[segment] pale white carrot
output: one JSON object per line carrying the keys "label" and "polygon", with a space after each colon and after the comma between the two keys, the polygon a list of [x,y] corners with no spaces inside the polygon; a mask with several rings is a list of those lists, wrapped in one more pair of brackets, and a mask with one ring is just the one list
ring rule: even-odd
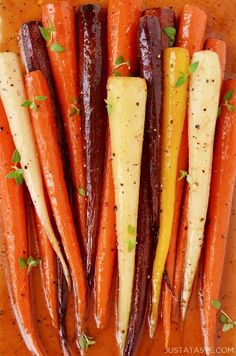
{"label": "pale white carrot", "polygon": [[189,175],[190,179],[188,205],[188,215],[187,219],[188,223],[187,244],[185,261],[184,282],[181,307],[183,320],[185,317],[200,256],[203,241],[204,229],[208,205],[211,176],[214,139],[218,108],[221,83],[221,69],[218,55],[210,50],[194,53],[192,62],[199,62],[199,65],[195,73],[191,75],[190,84],[190,91],[188,115],[189,125]]}
{"label": "pale white carrot", "polygon": [[71,285],[69,270],[63,256],[58,242],[55,236],[51,225],[45,200],[41,170],[29,115],[28,108],[22,106],[22,104],[26,99],[23,77],[22,76],[20,64],[16,53],[6,52],[4,53],[0,53],[0,94],[7,116],[15,145],[21,156],[21,163],[24,179],[29,191],[37,213],[39,218],[52,245],[62,264],[69,288]]}
{"label": "pale white carrot", "polygon": [[135,259],[136,241],[137,217],[139,196],[140,174],[141,157],[142,151],[146,100],[147,92],[145,80],[138,78],[118,78],[110,77],[107,86],[108,92],[107,105],[108,109],[111,140],[112,164],[115,191],[116,215],[116,224],[118,243],[118,258],[119,280],[118,303],[118,326],[117,337],[121,353],[124,347],[127,331],[130,312]]}

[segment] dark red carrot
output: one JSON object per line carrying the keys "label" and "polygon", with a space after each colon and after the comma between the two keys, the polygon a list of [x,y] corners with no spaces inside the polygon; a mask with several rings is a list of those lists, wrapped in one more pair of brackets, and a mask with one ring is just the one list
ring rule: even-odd
{"label": "dark red carrot", "polygon": [[124,355],[130,355],[134,352],[145,316],[148,297],[148,290],[149,280],[147,277],[151,272],[153,256],[153,250],[155,247],[155,241],[158,230],[159,209],[160,173],[160,124],[162,93],[162,52],[165,48],[162,39],[165,35],[162,26],[167,26],[172,27],[175,23],[175,15],[173,11],[167,9],[168,15],[164,10],[160,11],[156,9],[141,18],[139,22],[138,37],[138,54],[140,71],[141,75],[147,82],[148,95],[147,99],[145,129],[141,175],[140,192],[137,235],[137,241],[135,267],[135,275],[133,288],[131,313]]}
{"label": "dark red carrot", "polygon": [[233,194],[236,175],[236,110],[231,109],[236,107],[236,80],[229,80],[224,83],[222,95],[221,115],[218,119],[215,140],[210,199],[208,213],[208,222],[205,234],[206,243],[204,251],[203,262],[202,289],[200,295],[200,306],[203,338],[207,356],[209,355],[212,348],[215,349],[216,327],[216,317],[217,311],[212,304],[212,302],[219,299],[220,288],[223,270],[226,245],[229,226]]}
{"label": "dark red carrot", "polygon": [[22,337],[30,352],[36,355],[40,356],[45,354],[39,339],[34,323],[31,305],[30,285],[29,276],[27,269],[26,262],[29,256],[27,233],[25,208],[24,203],[23,186],[16,183],[15,179],[7,179],[6,177],[12,169],[13,164],[12,159],[15,148],[6,115],[1,100],[0,103],[0,204],[1,214],[4,230],[4,237],[6,242],[7,262],[9,273],[8,285],[13,309]]}
{"label": "dark red carrot", "polygon": [[79,49],[80,53],[79,60],[79,81],[82,121],[83,121],[86,173],[87,216],[86,237],[86,256],[87,260],[86,267],[86,271],[89,284],[91,284],[93,280],[95,264],[97,233],[98,235],[98,217],[102,184],[105,149],[105,145],[107,121],[107,116],[105,100],[106,98],[106,82],[107,78],[106,57],[107,53],[106,48],[106,11],[97,5],[85,5],[80,8],[78,16],[79,40]]}
{"label": "dark red carrot", "polygon": [[58,230],[71,271],[75,294],[75,301],[77,321],[78,332],[82,332],[86,306],[86,284],[81,255],[76,233],[70,204],[63,175],[62,164],[56,134],[55,120],[50,100],[50,93],[43,75],[41,71],[37,71],[26,74],[26,88],[28,96],[37,102],[37,110],[30,110],[31,120],[38,151],[45,184]]}
{"label": "dark red carrot", "polygon": [[65,1],[46,4],[43,8],[43,18],[44,32],[46,28],[49,37],[46,36],[49,56],[63,117],[64,124],[69,153],[72,174],[73,188],[77,214],[80,227],[81,238],[84,249],[86,245],[85,233],[86,227],[86,204],[85,181],[85,175],[83,151],[83,141],[81,127],[80,109],[79,105],[78,94],[77,63],[76,40],[75,17],[74,9],[72,5]]}

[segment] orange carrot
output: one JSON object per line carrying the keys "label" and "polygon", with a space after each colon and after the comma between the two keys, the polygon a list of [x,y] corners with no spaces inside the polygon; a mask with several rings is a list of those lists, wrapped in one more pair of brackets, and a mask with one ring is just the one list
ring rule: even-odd
{"label": "orange carrot", "polygon": [[52,109],[50,98],[50,93],[43,75],[40,71],[36,71],[26,74],[26,89],[29,98],[34,98],[38,104],[37,109],[30,111],[32,124],[38,149],[40,161],[46,187],[58,230],[60,234],[68,262],[71,270],[75,293],[75,299],[78,327],[78,331],[82,331],[86,305],[86,286],[85,277],[81,255],[76,233],[70,204],[66,186],[63,175],[62,163],[59,149],[57,139],[55,120]]}
{"label": "orange carrot", "polygon": [[26,215],[24,203],[23,186],[17,184],[15,180],[6,178],[6,176],[12,169],[13,163],[12,158],[15,148],[6,115],[1,100],[0,102],[0,202],[1,214],[4,230],[4,235],[6,242],[6,246],[9,277],[8,285],[13,309],[22,337],[31,353],[40,356],[45,354],[38,337],[36,329],[34,324],[31,306],[30,286],[29,275],[26,268],[20,268],[25,266],[29,255],[27,234],[26,219]]}
{"label": "orange carrot", "polygon": [[80,110],[78,100],[78,83],[77,74],[76,41],[75,16],[73,6],[65,1],[54,3],[49,3],[43,7],[43,16],[42,20],[45,29],[51,29],[48,33],[49,37],[46,36],[48,47],[48,51],[51,63],[56,86],[62,111],[68,145],[74,190],[76,208],[83,244],[85,248],[86,214],[85,179],[85,173],[83,155],[83,144],[81,126]]}
{"label": "orange carrot", "polygon": [[[107,135],[105,165],[101,205],[96,264],[95,279],[96,311],[96,316],[97,326],[101,328],[105,327],[107,318],[107,313],[115,261],[116,253],[113,251],[116,245],[115,218],[115,201],[111,161],[110,142],[109,131]],[[136,71],[137,67],[137,50],[135,46],[137,39],[137,33],[138,23],[141,13],[142,0],[128,0],[124,3],[119,0],[110,0],[108,10],[108,63],[110,75],[118,75],[127,76]],[[105,277],[103,271],[106,271]]]}
{"label": "orange carrot", "polygon": [[[181,278],[177,277],[174,282],[174,272],[177,268],[177,276],[179,276],[179,271],[182,267],[183,259],[182,261],[183,254],[181,248],[183,247],[184,241],[182,241],[180,236],[178,241],[181,241],[177,248],[176,243],[178,237],[178,233],[180,221],[180,216],[181,206],[183,202],[183,194],[186,182],[183,180],[177,180],[176,185],[176,194],[174,218],[173,222],[171,242],[166,264],[166,270],[175,298],[172,298],[172,294],[166,283],[164,284],[163,313],[163,321],[165,333],[165,346],[168,347],[170,334],[171,312],[171,305],[173,300],[174,310],[176,306],[176,298],[179,299],[179,295],[175,295],[175,290],[181,291],[180,285],[176,286],[176,283],[182,282]],[[205,12],[198,8],[192,5],[185,5],[180,15],[176,41],[176,46],[186,48],[189,50],[190,56],[192,56],[195,51],[199,51],[203,48],[206,29],[207,16]],[[179,157],[178,166],[178,172],[188,170],[188,127],[187,118],[186,116],[183,132]],[[175,267],[176,253],[177,255],[177,259],[180,264]]]}
{"label": "orange carrot", "polygon": [[219,296],[225,253],[227,237],[228,232],[236,172],[236,110],[231,109],[236,107],[236,80],[229,80],[224,83],[222,97],[221,114],[217,122],[217,127],[215,140],[213,166],[209,207],[208,214],[208,223],[205,234],[206,243],[204,253],[203,261],[202,292],[200,295],[202,331],[207,356],[209,355],[212,347],[215,351],[216,321],[216,316],[217,310],[212,306],[212,301],[218,300]]}
{"label": "orange carrot", "polygon": [[215,38],[208,38],[205,44],[205,49],[207,50],[211,50],[215,52],[219,55],[220,63],[221,63],[222,77],[222,82],[224,79],[226,67],[226,43],[222,40]]}

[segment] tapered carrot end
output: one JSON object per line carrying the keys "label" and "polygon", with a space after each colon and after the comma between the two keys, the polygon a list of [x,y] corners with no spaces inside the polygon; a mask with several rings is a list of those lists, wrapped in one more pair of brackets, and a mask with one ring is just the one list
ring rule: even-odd
{"label": "tapered carrot end", "polygon": [[152,313],[149,320],[149,332],[150,338],[154,338],[157,326],[157,319],[154,312],[152,310]]}

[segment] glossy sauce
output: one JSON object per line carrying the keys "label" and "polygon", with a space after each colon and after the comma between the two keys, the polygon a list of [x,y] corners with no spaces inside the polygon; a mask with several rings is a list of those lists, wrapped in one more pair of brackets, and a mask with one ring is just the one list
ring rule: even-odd
{"label": "glossy sauce", "polygon": [[[227,77],[236,77],[231,74],[236,71],[236,22],[235,18],[236,0],[197,0],[193,1],[179,0],[146,0],[145,7],[158,6],[173,6],[177,13],[185,3],[194,3],[207,12],[208,16],[208,36],[214,35],[225,40],[228,46],[227,71]],[[40,0],[1,0],[0,5],[0,51],[6,50],[19,52],[17,45],[17,33],[22,23],[29,20],[40,19],[41,13],[41,5],[47,1]],[[22,356],[30,355],[23,342],[17,327],[11,308],[7,290],[5,268],[5,249],[2,231],[0,228],[0,355],[7,356],[17,355]],[[233,204],[232,216],[227,248],[225,266],[222,284],[221,299],[224,309],[236,320],[236,285],[235,281],[236,269],[236,193]],[[45,306],[45,302],[40,282],[40,271],[38,267],[32,270],[32,282],[33,308],[40,335],[48,355],[60,354],[59,342],[55,331],[52,326],[48,313]],[[114,290],[111,299],[111,315],[108,327],[102,331],[97,331],[93,317],[94,304],[91,300],[89,315],[87,322],[87,335],[95,337],[96,343],[88,350],[88,355],[95,356],[118,356],[115,340],[115,301],[116,295],[115,291],[116,281],[114,277]],[[197,291],[198,287],[196,282],[182,339],[177,324],[173,324],[170,346],[177,347],[177,346],[202,347],[202,341],[200,327]],[[160,325],[155,341],[150,341],[147,335],[147,324],[140,342],[138,356],[169,355],[164,351],[163,340],[163,331]],[[219,324],[218,337],[218,347],[234,347],[234,351],[228,354],[236,355],[236,329],[222,334]],[[73,301],[71,296],[68,301],[67,323],[68,335],[71,345],[73,345],[74,324],[73,317]],[[100,3],[106,7],[107,0],[91,1]],[[72,2],[77,6],[88,1],[76,1]],[[35,246],[32,246],[32,255],[34,255]],[[180,352],[175,355],[183,355],[184,351]],[[73,354],[79,354],[76,350]],[[174,353],[173,349],[169,351]]]}

